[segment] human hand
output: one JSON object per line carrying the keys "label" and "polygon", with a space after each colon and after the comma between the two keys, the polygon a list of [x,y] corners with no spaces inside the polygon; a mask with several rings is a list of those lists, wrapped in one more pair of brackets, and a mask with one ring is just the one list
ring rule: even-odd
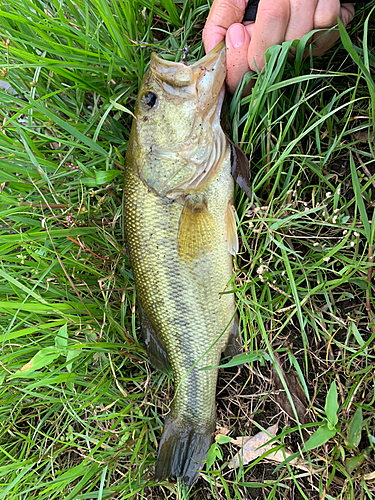
{"label": "human hand", "polygon": [[[267,49],[273,45],[296,39],[300,39],[306,34],[315,29],[328,29],[336,25],[338,16],[345,26],[354,18],[354,4],[348,4],[340,5],[339,0],[260,0],[257,15],[255,22],[248,21],[242,22],[247,4],[247,0],[214,0],[203,31],[203,42],[207,53],[225,38],[227,49],[227,85],[229,92],[233,93],[241,79],[248,71],[256,69],[254,62],[260,71],[265,65],[264,55]],[[323,37],[318,33],[315,37],[313,55],[321,55],[333,45],[339,38],[338,30],[333,30]]]}

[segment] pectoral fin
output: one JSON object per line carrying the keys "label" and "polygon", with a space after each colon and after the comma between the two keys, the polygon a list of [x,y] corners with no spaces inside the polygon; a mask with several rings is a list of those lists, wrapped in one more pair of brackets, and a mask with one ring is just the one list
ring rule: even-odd
{"label": "pectoral fin", "polygon": [[178,255],[181,260],[189,263],[193,262],[202,256],[212,251],[212,242],[217,229],[215,221],[208,209],[206,202],[197,203],[188,198],[185,202],[180,218],[178,232]]}
{"label": "pectoral fin", "polygon": [[247,196],[251,199],[252,195],[250,179],[250,174],[249,161],[243,151],[237,146],[231,142],[231,161],[232,165],[231,172],[232,176],[241,189],[245,192]]}
{"label": "pectoral fin", "polygon": [[227,240],[228,250],[231,255],[235,256],[238,252],[239,248],[239,244],[237,232],[237,225],[234,212],[234,209],[230,203],[228,203],[227,210],[226,218]]}

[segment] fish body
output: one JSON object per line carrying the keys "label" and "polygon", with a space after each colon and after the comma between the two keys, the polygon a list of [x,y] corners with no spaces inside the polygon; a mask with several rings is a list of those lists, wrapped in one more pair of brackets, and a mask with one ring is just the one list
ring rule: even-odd
{"label": "fish body", "polygon": [[201,370],[208,366],[218,367],[222,351],[234,348],[237,331],[234,296],[231,292],[232,260],[238,245],[233,208],[234,181],[231,175],[231,145],[220,127],[220,112],[224,93],[225,65],[225,48],[221,44],[192,66],[166,61],[153,54],[150,66],[143,79],[138,96],[126,160],[124,192],[124,213],[125,235],[135,282],[142,329],[150,360],[159,367],[171,366],[174,378],[175,393],[159,445],[155,479],[160,480],[168,476],[179,477],[189,485],[195,481],[210,446],[215,428],[215,397],[218,369]]}

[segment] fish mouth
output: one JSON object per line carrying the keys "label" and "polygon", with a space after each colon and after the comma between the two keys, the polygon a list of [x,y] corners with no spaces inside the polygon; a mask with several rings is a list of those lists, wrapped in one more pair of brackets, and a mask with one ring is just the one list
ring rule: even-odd
{"label": "fish mouth", "polygon": [[223,86],[226,76],[226,53],[225,44],[224,41],[217,45],[205,56],[190,67],[192,69],[199,95],[206,93],[210,93],[212,97],[215,94],[219,94]]}
{"label": "fish mouth", "polygon": [[221,42],[206,55],[198,61],[189,66],[182,63],[168,61],[153,53],[151,59],[150,70],[154,77],[162,83],[168,85],[169,92],[171,92],[171,87],[175,89],[175,94],[180,89],[188,90],[200,99],[205,97],[213,101],[217,100],[224,83],[226,75],[226,56],[225,43]]}

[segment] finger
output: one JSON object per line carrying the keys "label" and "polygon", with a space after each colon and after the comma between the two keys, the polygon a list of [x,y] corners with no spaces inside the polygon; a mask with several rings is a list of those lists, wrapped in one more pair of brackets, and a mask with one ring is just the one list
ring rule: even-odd
{"label": "finger", "polygon": [[337,24],[337,19],[340,14],[340,4],[339,0],[319,0],[315,9],[314,22],[313,24],[315,29],[321,29],[333,27]]}
{"label": "finger", "polygon": [[349,3],[341,6],[340,17],[343,24],[345,28],[353,19],[355,15],[355,6],[353,3]]}
{"label": "finger", "polygon": [[206,52],[208,52],[214,48],[217,44],[224,40],[227,30],[232,24],[241,22],[244,16],[245,9],[247,5],[247,0],[214,0],[202,34],[203,41]]}
{"label": "finger", "polygon": [[249,71],[248,57],[248,50],[250,42],[250,36],[249,31],[253,29],[252,26],[246,27],[241,24],[238,23],[234,24],[228,29],[226,37],[226,44],[227,50],[226,54],[227,62],[227,85],[228,91],[232,94],[234,93],[242,77]]}
{"label": "finger", "polygon": [[[314,28],[324,30],[332,27],[337,24],[337,19],[340,13],[340,5],[339,0],[319,0],[315,11],[314,20]],[[312,51],[313,55],[318,56],[323,54],[339,39],[339,34],[337,30],[333,30],[322,37],[323,33],[317,33],[314,37],[314,47]]]}
{"label": "finger", "polygon": [[[339,0],[320,0],[315,13],[314,24],[314,29],[326,29],[336,25],[339,16],[345,26],[353,19],[355,11],[354,4],[347,4],[340,8]],[[333,46],[340,37],[338,29],[335,29],[323,36],[318,34],[315,35],[314,48],[312,52],[315,57],[324,54],[327,50]]]}
{"label": "finger", "polygon": [[254,27],[254,29],[249,48],[248,59],[250,69],[256,71],[254,60],[258,69],[263,69],[265,63],[264,58],[264,54],[268,48],[275,44],[280,44],[284,41],[290,15],[290,0],[279,0],[276,2],[273,0],[260,0],[258,8],[257,18]]}
{"label": "finger", "polygon": [[290,0],[290,13],[289,20],[285,36],[285,41],[297,39],[299,40],[313,29],[314,25],[314,15],[318,0],[298,1],[300,0]]}

